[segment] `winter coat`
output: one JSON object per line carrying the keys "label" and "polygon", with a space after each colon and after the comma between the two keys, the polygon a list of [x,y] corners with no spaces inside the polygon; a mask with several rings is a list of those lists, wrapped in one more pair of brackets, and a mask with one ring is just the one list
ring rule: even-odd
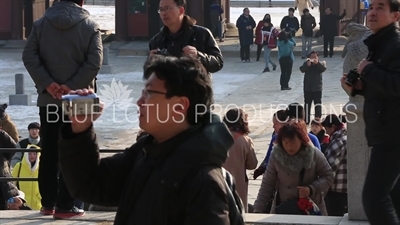
{"label": "winter coat", "polygon": [[263,40],[262,33],[261,31],[264,25],[264,21],[262,20],[260,21],[259,21],[256,27],[255,32],[255,39],[254,43],[258,45],[262,45]]}
{"label": "winter coat", "polygon": [[363,90],[360,92],[354,92],[353,95],[357,94],[362,94],[365,100],[364,105],[363,116],[366,126],[365,130],[366,134],[366,138],[369,146],[380,144],[389,144],[400,145],[400,140],[398,137],[398,130],[400,126],[400,56],[398,53],[400,50],[400,30],[395,24],[391,24],[378,32],[368,37],[364,42],[368,47],[369,53],[367,59],[373,63],[366,66],[361,73],[361,79],[363,82]]}
{"label": "winter coat", "polygon": [[295,16],[291,17],[289,15],[282,18],[280,26],[281,30],[281,31],[285,31],[291,34],[293,38],[294,36],[295,38],[295,34],[299,29],[300,27],[298,19]]}
{"label": "winter coat", "polygon": [[256,168],[258,161],[254,149],[254,145],[252,139],[246,135],[242,135],[233,131],[232,134],[234,137],[234,142],[233,146],[229,150],[228,155],[229,155],[223,166],[227,170],[232,174],[235,179],[236,189],[239,195],[243,202],[246,211],[247,213],[248,178],[245,170],[252,170]]}
{"label": "winter coat", "polygon": [[6,114],[4,118],[0,120],[0,130],[3,130],[9,134],[15,142],[18,142],[19,140],[19,134],[16,125],[13,123],[8,114]]}
{"label": "winter coat", "polygon": [[[33,166],[29,160],[29,153],[25,151],[22,161],[16,164],[12,172],[12,177],[31,178],[38,178],[40,153],[38,153],[37,158]],[[27,205],[34,210],[40,210],[41,206],[41,196],[39,190],[38,181],[26,181],[24,182],[18,182],[19,190],[25,193],[25,200],[27,201]]]}
{"label": "winter coat", "polygon": [[[14,183],[10,181],[11,182],[0,182],[0,210],[4,210],[7,209],[7,200],[10,198],[18,196],[19,194],[18,190]],[[0,153],[0,177],[12,177],[9,164],[9,160],[10,160],[13,153]],[[0,148],[15,148],[16,144],[12,137],[6,132],[4,130],[0,130]]]}
{"label": "winter coat", "polygon": [[[237,19],[236,24],[237,29],[238,27],[239,37],[239,41],[241,46],[245,46],[252,45],[253,43],[254,30],[253,30],[256,26],[256,25],[255,21],[251,15],[250,15],[247,17],[246,18],[243,14]],[[247,26],[251,26],[251,29],[246,29]]]}
{"label": "winter coat", "polygon": [[346,12],[343,12],[342,15],[339,16],[335,14],[331,13],[328,15],[323,15],[321,19],[320,20],[320,34],[324,36],[334,36],[338,35],[338,21],[342,19],[346,16]]}
{"label": "winter coat", "polygon": [[213,73],[217,72],[222,69],[223,65],[223,57],[217,43],[214,38],[209,29],[204,27],[193,24],[188,17],[184,17],[184,18],[181,30],[177,34],[171,35],[167,27],[165,26],[161,29],[159,33],[154,36],[150,41],[149,46],[149,50],[159,49],[161,50],[166,49],[169,55],[177,57],[182,57],[183,53],[182,49],[188,45],[192,46],[196,48],[198,52],[198,57],[203,65],[207,70],[208,72]]}
{"label": "winter coat", "polygon": [[295,0],[294,8],[295,7],[296,9],[296,6],[300,16],[304,15],[303,14],[303,10],[307,8],[307,9],[312,10],[310,9],[314,7],[311,0]]}
{"label": "winter coat", "polygon": [[308,59],[307,61],[303,63],[303,65],[299,68],[302,73],[305,73],[303,81],[303,88],[304,92],[313,92],[322,91],[322,74],[326,69],[326,62],[324,61],[320,61],[316,64],[311,63],[310,67],[307,65]]}
{"label": "winter coat", "polygon": [[321,131],[317,134],[315,134],[311,132],[310,133],[316,136],[318,139],[320,143],[322,154],[323,152],[325,156],[326,154],[326,150],[330,142],[330,138],[328,134],[325,133],[327,132],[323,129],[321,129]]}
{"label": "winter coat", "polygon": [[225,124],[223,124],[219,116],[215,115],[210,118],[206,115],[203,121],[170,139],[161,143],[156,143],[153,137],[149,135],[143,137],[136,143],[122,153],[106,158],[100,158],[99,147],[93,127],[79,134],[72,134],[71,124],[63,124],[60,131],[59,150],[59,160],[66,184],[72,196],[90,204],[105,206],[118,206],[115,224],[165,225],[169,224],[212,225],[229,224],[229,213],[227,190],[221,168],[227,157],[228,150],[233,144],[233,139]]}
{"label": "winter coat", "polygon": [[273,28],[273,24],[270,24],[270,26],[263,26],[262,30],[261,28],[262,40],[263,42],[261,43],[265,46],[266,44],[268,47],[268,48],[272,49],[277,47],[277,39],[279,35],[279,31],[274,27]]}
{"label": "winter coat", "polygon": [[[293,200],[298,198],[298,187],[300,183],[300,171],[304,168],[305,170],[303,182],[303,186],[307,186],[311,188],[312,192],[311,199],[317,204],[321,211],[322,215],[327,215],[324,197],[333,181],[334,175],[332,170],[322,152],[310,145],[300,150],[295,156],[289,156],[281,146],[275,145],[272,154],[265,173],[264,172],[262,183],[258,193],[258,195],[254,205],[254,213],[267,213],[267,204],[271,197],[275,188],[277,189],[281,203],[282,203],[288,200]],[[271,212],[271,213],[275,213],[276,194],[275,196]]]}
{"label": "winter coat", "polygon": [[278,60],[283,57],[290,57],[292,60],[293,61],[295,60],[293,52],[293,50],[296,45],[296,43],[293,38],[291,38],[286,42],[282,40],[279,40],[278,43]]}
{"label": "winter coat", "polygon": [[94,88],[95,84],[95,78],[102,64],[103,57],[102,48],[102,39],[99,25],[93,20],[89,18],[90,14],[87,10],[70,1],[63,1],[59,2],[55,2],[51,8],[47,9],[43,17],[35,21],[30,35],[24,49],[22,58],[26,68],[33,80],[37,89],[38,97],[37,106],[46,106],[49,104],[55,104],[61,107],[61,100],[55,99],[45,90],[51,83],[55,82],[61,85],[64,84],[68,87],[73,90],[85,88]]}
{"label": "winter coat", "polygon": [[301,18],[301,27],[303,32],[303,36],[308,37],[313,37],[313,30],[316,26],[316,24],[315,17],[314,17],[310,14],[308,15],[302,15]]}

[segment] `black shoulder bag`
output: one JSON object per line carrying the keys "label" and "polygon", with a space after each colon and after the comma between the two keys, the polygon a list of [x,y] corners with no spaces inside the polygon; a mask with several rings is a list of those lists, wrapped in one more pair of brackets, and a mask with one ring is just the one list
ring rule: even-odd
{"label": "black shoulder bag", "polygon": [[[286,201],[281,203],[281,201],[278,191],[276,194],[276,203],[275,214],[279,214],[296,215],[302,215],[304,214],[300,209],[298,205],[298,199],[294,199]],[[305,172],[305,171],[304,167],[300,172],[300,185],[298,186],[302,186]]]}

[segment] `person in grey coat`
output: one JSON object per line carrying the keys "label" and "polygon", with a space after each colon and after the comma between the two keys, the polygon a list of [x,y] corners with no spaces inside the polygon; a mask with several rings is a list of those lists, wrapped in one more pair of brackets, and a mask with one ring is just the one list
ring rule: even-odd
{"label": "person in grey coat", "polygon": [[309,124],[311,119],[310,120],[311,105],[314,101],[315,119],[321,118],[322,112],[322,74],[326,69],[326,61],[319,61],[318,53],[315,51],[310,52],[310,58],[307,59],[299,69],[303,73],[305,73],[304,78],[303,85],[305,106],[305,110],[306,115],[305,120],[306,124]]}
{"label": "person in grey coat", "polygon": [[40,133],[42,144],[41,156],[39,168],[39,188],[42,199],[42,206],[41,213],[45,215],[52,215],[56,218],[68,218],[83,215],[83,211],[73,206],[74,200],[68,192],[61,172],[58,181],[58,148],[57,144],[60,126],[69,118],[65,118],[61,109],[61,96],[72,90],[95,87],[95,78],[102,64],[102,39],[99,25],[92,20],[88,11],[82,8],[83,0],[61,0],[46,11],[43,17],[34,22],[32,30],[25,47],[22,58],[25,66],[36,86],[38,94],[37,105],[39,109],[41,128]]}

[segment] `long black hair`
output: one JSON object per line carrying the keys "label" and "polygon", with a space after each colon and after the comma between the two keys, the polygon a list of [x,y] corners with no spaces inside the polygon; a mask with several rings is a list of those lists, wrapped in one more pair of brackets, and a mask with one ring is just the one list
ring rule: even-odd
{"label": "long black hair", "polygon": [[278,37],[280,41],[284,41],[286,44],[288,41],[288,34],[284,31],[282,31],[280,32]]}

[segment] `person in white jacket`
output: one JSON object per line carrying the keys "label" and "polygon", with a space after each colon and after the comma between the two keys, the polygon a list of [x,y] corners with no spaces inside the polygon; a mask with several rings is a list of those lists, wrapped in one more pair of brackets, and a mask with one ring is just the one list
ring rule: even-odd
{"label": "person in white jacket", "polygon": [[295,10],[298,10],[300,17],[303,15],[303,10],[307,8],[308,9],[312,9],[314,8],[313,4],[311,0],[295,0],[295,6],[294,4]]}

